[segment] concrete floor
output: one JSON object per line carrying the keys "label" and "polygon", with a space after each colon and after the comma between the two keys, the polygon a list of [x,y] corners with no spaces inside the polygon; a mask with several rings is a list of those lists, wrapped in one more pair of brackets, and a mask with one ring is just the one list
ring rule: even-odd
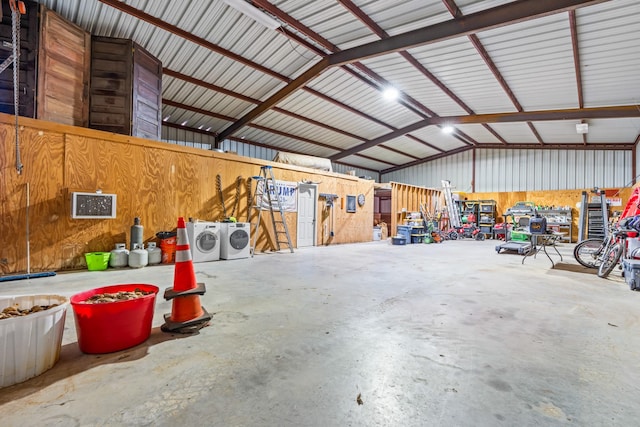
{"label": "concrete floor", "polygon": [[[108,425],[159,426],[521,426],[627,426],[640,424],[639,388],[640,294],[629,290],[617,271],[607,281],[579,267],[571,255],[572,245],[561,245],[566,261],[553,270],[547,257],[528,258],[523,266],[519,254],[495,254],[496,241],[461,241],[427,245],[392,246],[385,242],[302,249],[293,254],[262,254],[250,259],[195,264],[198,280],[206,283],[207,291],[201,302],[214,315],[211,325],[192,337],[159,332],[163,314],[171,312],[171,304],[158,296],[151,337],[142,345],[113,354],[85,355],[78,348],[72,311],[69,307],[60,361],[45,374],[0,391],[0,418],[3,426],[45,425],[76,426]],[[173,285],[173,265],[132,269],[60,274],[55,277],[0,283],[0,295],[54,293],[69,296],[80,291],[117,283],[153,283],[163,289]]]}

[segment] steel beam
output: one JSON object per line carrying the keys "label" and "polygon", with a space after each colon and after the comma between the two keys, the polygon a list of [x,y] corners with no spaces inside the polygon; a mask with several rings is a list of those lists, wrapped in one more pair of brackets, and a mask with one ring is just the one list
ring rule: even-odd
{"label": "steel beam", "polygon": [[[476,124],[495,123],[503,123],[537,121],[576,120],[598,118],[640,117],[640,106],[616,106],[612,107],[601,107],[577,109],[555,110],[473,115],[463,116],[433,117],[416,122],[403,128],[398,129],[374,139],[331,156],[331,160],[336,160],[356,153],[396,138],[410,132],[432,125]],[[512,143],[500,147],[512,147]],[[486,146],[486,144],[479,144],[475,146]]]}
{"label": "steel beam", "polygon": [[394,36],[386,39],[366,44],[329,55],[329,66],[336,66],[413,48],[436,42],[516,23],[595,4],[602,3],[610,0],[519,0],[505,5],[492,8],[462,17]]}
{"label": "steel beam", "polygon": [[192,42],[212,51],[248,66],[283,81],[290,82],[290,78],[228,50],[221,47],[203,38],[197,36],[185,30],[153,16],[139,9],[133,7],[119,0],[98,0],[98,1],[155,26]]}
{"label": "steel beam", "polygon": [[[390,173],[395,171],[404,169],[408,167],[415,166],[435,160],[464,152],[473,149],[475,154],[477,150],[486,149],[526,149],[541,150],[545,149],[554,150],[564,150],[587,151],[595,150],[614,151],[618,151],[622,150],[631,151],[635,156],[635,151],[632,144],[589,144],[585,146],[581,144],[548,144],[541,146],[537,144],[508,144],[507,146],[500,144],[482,144],[472,147],[461,147],[457,149],[427,157],[423,159],[414,161],[379,171],[380,174]],[[632,164],[635,166],[635,162]]]}
{"label": "steel beam", "polygon": [[481,114],[464,116],[434,117],[421,121],[430,124],[461,124],[503,123],[537,121],[576,120],[589,119],[617,118],[632,117],[640,117],[640,106],[632,105],[627,106],[596,107],[558,110],[548,110],[524,112]]}
{"label": "steel beam", "polygon": [[327,68],[328,61],[327,58],[323,58],[302,74],[262,103],[232,124],[218,135],[217,140],[220,141],[232,135],[232,134],[258,117],[263,113],[270,109],[295,91],[301,88]]}

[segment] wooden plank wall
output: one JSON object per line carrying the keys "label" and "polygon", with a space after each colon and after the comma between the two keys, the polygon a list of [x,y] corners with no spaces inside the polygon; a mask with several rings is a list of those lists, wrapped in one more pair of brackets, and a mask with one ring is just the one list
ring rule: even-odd
{"label": "wooden plank wall", "polygon": [[[475,200],[492,199],[497,201],[497,222],[504,222],[503,215],[509,207],[513,206],[520,201],[529,201],[542,206],[570,206],[572,210],[572,231],[573,241],[576,241],[578,235],[579,213],[579,204],[582,198],[582,191],[590,192],[590,189],[578,190],[538,191],[502,192],[468,193],[463,196],[469,200]],[[618,207],[611,207],[611,211],[622,211],[632,192],[632,188],[614,189],[619,192],[618,197],[622,198],[622,206]]]}
{"label": "wooden plank wall", "polygon": [[442,195],[440,190],[433,189],[406,184],[391,182],[391,226],[388,232],[390,236],[396,235],[397,225],[401,225],[401,221],[403,209],[408,212],[419,212],[421,203],[425,205],[430,213],[435,214],[437,209],[442,206]]}
{"label": "wooden plank wall", "polygon": [[[155,240],[155,232],[175,229],[178,216],[217,221],[222,219],[222,211],[215,185],[216,175],[221,174],[223,191],[229,214],[236,192],[236,177],[242,176],[239,211],[235,213],[239,221],[246,221],[248,201],[246,179],[258,175],[262,164],[273,164],[276,180],[317,182],[318,193],[332,193],[341,196],[336,203],[334,237],[329,236],[329,216],[323,200],[318,200],[317,219],[317,245],[371,241],[373,216],[373,182],[345,175],[262,161],[232,154],[214,152],[20,117],[20,139],[23,173],[19,175],[15,168],[15,156],[13,116],[0,114],[0,138],[5,141],[0,152],[0,211],[2,218],[0,225],[0,266],[3,274],[23,272],[27,270],[26,225],[27,185],[29,189],[30,266],[32,272],[85,268],[84,252],[111,251],[115,243],[128,242],[130,226],[137,215],[141,218],[146,242]],[[117,219],[71,220],[70,195],[75,191],[98,191],[117,194]],[[354,213],[345,213],[344,200],[346,195],[356,195],[365,194],[367,202]],[[257,250],[269,249],[270,221],[264,221]],[[285,213],[294,246],[296,241],[296,213]]]}

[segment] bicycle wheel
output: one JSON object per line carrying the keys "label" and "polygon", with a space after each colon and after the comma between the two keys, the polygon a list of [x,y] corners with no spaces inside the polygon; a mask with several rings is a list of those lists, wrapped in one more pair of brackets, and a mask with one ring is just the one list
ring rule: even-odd
{"label": "bicycle wheel", "polygon": [[448,235],[450,240],[457,240],[458,238],[459,237],[457,232],[453,231],[450,231]]}
{"label": "bicycle wheel", "polygon": [[588,268],[598,268],[602,262],[598,259],[605,247],[605,243],[604,239],[594,238],[584,240],[576,245],[573,252],[574,258],[582,265]]}
{"label": "bicycle wheel", "polygon": [[602,278],[607,277],[617,264],[621,256],[622,252],[622,247],[618,242],[609,248],[609,249],[604,255],[602,263],[599,267],[598,276]]}

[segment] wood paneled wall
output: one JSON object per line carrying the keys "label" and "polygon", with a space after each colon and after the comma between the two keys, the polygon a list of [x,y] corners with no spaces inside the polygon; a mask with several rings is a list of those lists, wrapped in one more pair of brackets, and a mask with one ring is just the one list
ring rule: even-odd
{"label": "wood paneled wall", "polygon": [[[373,216],[373,182],[349,176],[263,161],[231,154],[214,152],[21,117],[19,133],[23,174],[18,174],[15,168],[14,116],[0,114],[0,137],[4,143],[0,152],[0,189],[2,221],[0,225],[0,265],[3,274],[27,271],[27,186],[29,190],[28,216],[31,272],[85,268],[85,252],[110,251],[116,243],[129,241],[129,231],[135,216],[141,217],[145,241],[155,240],[155,232],[175,229],[178,216],[216,221],[222,219],[222,210],[216,188],[216,177],[219,173],[229,215],[236,192],[236,178],[242,176],[239,208],[235,215],[239,221],[246,221],[248,201],[247,178],[258,175],[262,164],[273,164],[276,180],[317,182],[318,193],[330,193],[340,195],[334,214],[334,236],[329,236],[329,213],[322,199],[318,201],[316,239],[318,245],[371,241]],[[71,219],[70,194],[75,191],[117,193],[117,219]],[[367,202],[354,213],[345,213],[345,195],[365,194]],[[271,249],[272,234],[270,220],[262,223],[258,250]],[[294,246],[296,241],[297,214],[285,213]]]}
{"label": "wood paneled wall", "polygon": [[429,213],[435,214],[439,208],[443,207],[442,192],[438,190],[406,184],[391,182],[391,226],[389,230],[389,235],[392,236],[396,235],[397,226],[401,217],[403,210],[410,212],[416,212],[420,211],[420,204],[424,205]]}
{"label": "wood paneled wall", "polygon": [[[590,192],[590,189],[582,190],[535,191],[507,192],[468,193],[463,196],[470,200],[476,200],[491,199],[496,200],[497,206],[497,222],[505,221],[503,215],[507,209],[513,206],[520,201],[529,201],[542,206],[570,206],[572,210],[572,231],[573,241],[576,241],[578,235],[579,213],[579,204],[582,199],[582,191]],[[618,193],[617,197],[622,198],[622,206],[616,207],[611,207],[611,211],[622,211],[632,192],[632,188],[615,189]]]}

